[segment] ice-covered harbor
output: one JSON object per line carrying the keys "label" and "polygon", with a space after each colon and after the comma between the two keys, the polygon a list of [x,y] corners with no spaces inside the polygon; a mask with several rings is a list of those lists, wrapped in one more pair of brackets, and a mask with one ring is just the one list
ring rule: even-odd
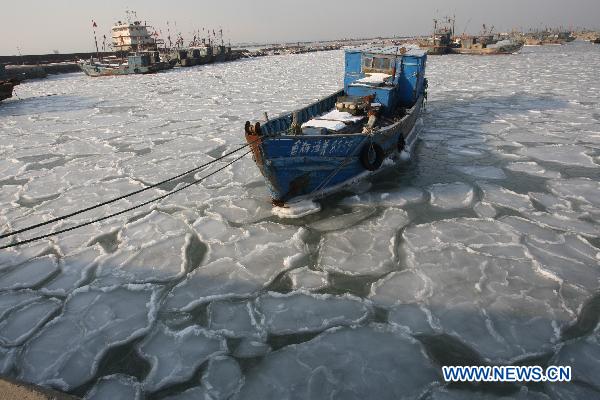
{"label": "ice-covered harbor", "polygon": [[[496,57],[445,56],[428,58],[429,99],[420,137],[411,159],[349,192],[328,198],[321,213],[294,221],[273,217],[265,185],[250,157],[197,185],[136,212],[15,249],[0,251],[0,373],[90,398],[213,399],[584,399],[600,398],[600,163],[600,51],[590,43],[575,43],[564,46],[525,48],[520,55]],[[77,73],[19,85],[16,98],[0,105],[0,234],[47,220],[168,178],[240,146],[244,121],[288,111],[337,90],[342,85],[343,57],[340,51],[269,57],[172,71],[156,75],[93,79]],[[571,365],[574,380],[568,384],[444,385],[440,366],[458,364]],[[154,190],[51,227],[58,230],[129,206],[165,191]]]}

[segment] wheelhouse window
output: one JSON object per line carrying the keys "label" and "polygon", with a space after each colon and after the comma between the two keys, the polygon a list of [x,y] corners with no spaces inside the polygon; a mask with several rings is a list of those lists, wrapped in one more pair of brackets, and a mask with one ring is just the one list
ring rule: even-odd
{"label": "wheelhouse window", "polygon": [[391,60],[387,58],[374,58],[373,63],[373,68],[380,70],[385,70],[390,69]]}
{"label": "wheelhouse window", "polygon": [[377,56],[363,56],[362,63],[362,72],[367,73],[387,73],[391,75],[394,61],[393,57]]}

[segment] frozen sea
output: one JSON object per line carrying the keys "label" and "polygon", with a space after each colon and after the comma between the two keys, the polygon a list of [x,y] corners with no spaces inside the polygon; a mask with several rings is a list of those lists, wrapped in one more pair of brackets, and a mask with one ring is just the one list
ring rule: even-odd
{"label": "frozen sea", "polygon": [[[600,399],[600,82],[600,47],[577,41],[565,46],[527,47],[518,55],[492,57],[447,56],[428,59],[429,97],[419,140],[410,159],[350,191],[327,198],[320,213],[295,220],[273,217],[265,185],[249,157],[202,182],[150,206],[90,226],[15,249],[0,251],[0,373],[94,399],[497,399]],[[275,56],[170,71],[157,75],[91,79],[79,73],[24,83],[16,88],[17,97],[0,105],[0,233],[22,228],[140,188],[197,166],[243,144],[243,122],[291,110],[337,90],[342,84],[343,52],[336,51],[297,55]],[[574,382],[563,384],[444,385],[441,365],[571,365]],[[128,207],[193,180],[190,178],[45,228],[57,230]],[[18,236],[20,240],[49,231],[42,229]]]}

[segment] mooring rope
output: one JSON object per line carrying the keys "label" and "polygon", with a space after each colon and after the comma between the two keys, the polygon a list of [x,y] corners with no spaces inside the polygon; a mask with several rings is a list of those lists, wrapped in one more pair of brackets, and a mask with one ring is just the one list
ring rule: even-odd
{"label": "mooring rope", "polygon": [[32,242],[43,239],[80,228],[86,226],[123,214],[151,203],[165,198],[173,194],[183,190],[204,180],[231,165],[235,162],[240,160],[248,154],[252,152],[252,150],[250,150],[221,167],[205,176],[181,187],[165,194],[154,198],[137,205],[106,216],[95,219],[78,225],[28,239],[16,242],[0,247],[0,250],[14,247]]}
{"label": "mooring rope", "polygon": [[257,138],[254,142],[249,142],[242,146],[219,157],[178,175],[149,186],[140,189],[103,202],[75,211],[71,213],[54,218],[44,222],[39,223],[23,228],[0,235],[0,239],[6,238],[34,229],[67,219],[72,217],[94,209],[99,208],[104,206],[146,191],[183,177],[204,168],[225,158],[249,146],[260,139]]}

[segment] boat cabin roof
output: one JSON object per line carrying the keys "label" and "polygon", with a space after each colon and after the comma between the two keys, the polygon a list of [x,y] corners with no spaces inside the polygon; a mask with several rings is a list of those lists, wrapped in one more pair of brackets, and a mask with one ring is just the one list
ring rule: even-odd
{"label": "boat cabin roof", "polygon": [[[422,57],[426,55],[426,51],[421,49],[408,46],[375,46],[366,45],[345,49],[346,53],[361,53],[376,54],[398,56],[407,56]],[[407,50],[404,54],[400,54],[400,49],[403,47]]]}

